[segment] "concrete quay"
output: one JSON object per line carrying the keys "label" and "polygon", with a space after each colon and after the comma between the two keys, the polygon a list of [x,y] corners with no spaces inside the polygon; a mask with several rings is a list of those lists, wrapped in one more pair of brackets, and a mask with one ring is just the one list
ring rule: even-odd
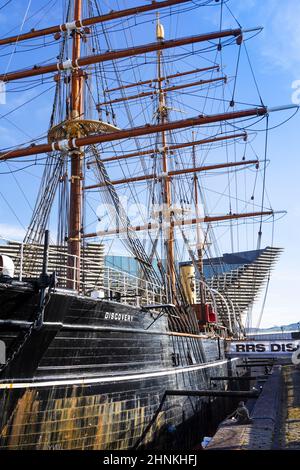
{"label": "concrete quay", "polygon": [[283,378],[283,392],[281,398],[280,407],[281,413],[279,413],[278,422],[276,429],[275,442],[274,448],[292,450],[300,450],[300,367],[292,366],[288,366],[283,368],[282,374]]}
{"label": "concrete quay", "polygon": [[274,365],[272,371],[264,385],[261,393],[255,403],[250,414],[252,420],[252,424],[242,425],[233,424],[230,420],[222,422],[213,438],[205,449],[210,450],[245,450],[300,449],[300,370],[299,366],[291,365]]}

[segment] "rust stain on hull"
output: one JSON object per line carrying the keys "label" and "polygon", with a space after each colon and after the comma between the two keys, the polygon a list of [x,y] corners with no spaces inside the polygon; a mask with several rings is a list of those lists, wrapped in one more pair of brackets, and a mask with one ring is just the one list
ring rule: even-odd
{"label": "rust stain on hull", "polygon": [[15,409],[8,422],[2,430],[0,437],[2,449],[32,449],[43,450],[92,449],[96,450],[113,449],[125,449],[129,447],[133,439],[137,439],[141,430],[145,425],[145,411],[138,399],[131,409],[126,409],[126,401],[114,401],[105,399],[100,395],[78,396],[78,387],[75,386],[66,390],[64,398],[55,398],[56,390],[51,390],[45,402],[36,390],[27,390],[18,401]]}

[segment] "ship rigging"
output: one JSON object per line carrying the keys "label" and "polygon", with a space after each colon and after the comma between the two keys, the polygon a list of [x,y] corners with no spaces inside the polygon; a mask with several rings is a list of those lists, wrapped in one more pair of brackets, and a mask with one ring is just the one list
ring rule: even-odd
{"label": "ship rigging", "polygon": [[[266,192],[266,171],[270,157],[267,145],[273,117],[299,109],[294,105],[267,106],[261,96],[246,43],[261,32],[263,27],[242,27],[228,7],[228,0],[161,0],[128,7],[127,1],[111,1],[107,7],[97,0],[66,0],[44,5],[38,25],[29,20],[30,1],[20,31],[0,39],[1,59],[9,52],[9,65],[1,70],[0,79],[9,94],[28,93],[29,98],[3,115],[19,135],[27,134],[25,143],[2,144],[0,166],[7,167],[32,210],[22,242],[4,238],[0,246],[0,339],[7,343],[7,359],[0,367],[0,448],[24,448],[45,449],[57,444],[62,448],[123,449],[153,443],[164,426],[173,423],[184,428],[198,414],[206,422],[210,404],[205,397],[212,376],[229,376],[238,362],[224,357],[225,340],[245,337],[245,324],[251,322],[251,306],[266,283],[281,250],[270,243],[262,249],[264,222],[274,224],[285,212],[273,209]],[[33,189],[32,171],[39,172],[40,184],[37,193]],[[168,410],[163,409],[167,389],[175,392],[167,400],[174,405]],[[214,396],[220,398],[227,384],[220,382]],[[184,388],[191,394],[189,402],[179,395]],[[224,413],[225,403],[215,401],[215,407]],[[192,393],[196,389],[206,391],[200,399]],[[21,123],[15,118],[17,112],[24,114]],[[27,125],[36,136],[28,139]],[[27,33],[23,31],[24,24],[33,26]],[[247,239],[250,226],[252,243]],[[19,68],[13,64],[21,57]],[[256,136],[261,148],[256,150]]]}
{"label": "ship rigging", "polygon": [[[252,109],[242,109],[209,115],[205,114],[177,121],[170,120],[167,103],[168,94],[191,87],[200,89],[210,84],[227,83],[227,77],[223,76],[170,86],[165,86],[173,79],[188,75],[209,72],[220,72],[222,67],[218,64],[168,75],[163,72],[163,50],[211,41],[218,40],[218,51],[222,49],[222,39],[233,38],[240,49],[245,37],[251,33],[259,32],[261,28],[220,30],[216,32],[169,40],[165,38],[164,27],[158,18],[156,25],[156,42],[103,53],[96,53],[95,46],[93,55],[82,56],[82,43],[88,42],[92,32],[90,27],[119,18],[188,3],[184,1],[164,1],[83,19],[83,3],[79,0],[74,4],[74,16],[72,20],[63,24],[29,32],[1,40],[0,46],[51,35],[58,41],[64,33],[63,44],[71,41],[71,59],[64,57],[64,52],[60,53],[61,60],[55,64],[36,65],[31,69],[5,73],[0,79],[6,83],[32,77],[54,74],[58,91],[62,83],[70,82],[66,114],[62,121],[51,126],[48,135],[49,143],[32,145],[0,153],[0,159],[5,161],[23,157],[48,153],[50,159],[52,152],[63,159],[68,155],[71,163],[70,174],[70,192],[68,206],[65,210],[68,221],[68,232],[65,236],[68,246],[69,260],[68,287],[80,290],[81,269],[80,260],[84,239],[96,237],[97,233],[87,233],[83,226],[83,203],[85,191],[106,187],[117,209],[120,203],[112,186],[148,181],[153,181],[161,187],[163,210],[159,211],[160,222],[152,222],[136,227],[131,227],[129,219],[123,229],[108,230],[106,234],[131,232],[159,228],[163,223],[168,223],[168,238],[165,243],[165,251],[159,255],[166,263],[166,272],[162,279],[166,284],[169,302],[177,303],[175,292],[179,286],[176,274],[174,227],[216,221],[241,219],[274,215],[274,211],[252,211],[248,213],[235,213],[210,217],[199,217],[199,204],[195,204],[198,217],[186,220],[178,221],[172,209],[174,196],[173,181],[176,176],[194,173],[196,179],[199,172],[254,165],[257,169],[260,161],[256,159],[196,166],[195,150],[196,146],[228,140],[247,139],[246,132],[220,135],[192,142],[194,167],[168,171],[169,163],[172,157],[171,151],[187,147],[189,143],[176,144],[166,140],[172,136],[166,134],[172,131],[223,122],[256,116],[267,116],[270,112],[292,107],[268,108],[262,104]],[[114,61],[124,58],[137,56],[157,51],[157,76],[151,79],[104,90],[105,97],[114,92],[121,91],[122,97],[96,103],[97,112],[125,101],[149,98],[157,100],[156,123],[129,129],[123,129],[100,120],[89,120],[83,98],[91,82],[91,66],[95,67],[108,61]],[[86,159],[86,149],[90,148],[94,153],[99,154],[96,145],[131,138],[135,139],[154,134],[162,136],[155,149],[104,158],[101,156],[94,162],[88,162],[88,168],[95,163],[103,181],[92,185],[85,185],[83,165]],[[114,180],[110,179],[104,165],[108,162],[154,154],[157,161],[162,160],[156,166],[159,170],[152,174],[147,171],[141,175]],[[32,228],[33,220],[26,240],[41,243],[41,234],[46,227]],[[150,85],[152,91],[129,95],[124,95],[125,89]],[[134,254],[139,260],[143,259],[142,271],[150,270],[151,263],[147,262],[147,253],[138,258],[135,246]],[[194,179],[195,199],[197,199],[197,180]],[[139,245],[139,250],[143,250],[135,236],[135,243]],[[38,240],[36,236],[35,230],[39,232]],[[234,100],[229,104],[234,108]],[[42,193],[40,200],[46,199]],[[142,163],[143,173],[146,164]],[[48,222],[45,216],[44,225]],[[202,256],[198,249],[198,256]],[[199,226],[197,232],[199,237]]]}

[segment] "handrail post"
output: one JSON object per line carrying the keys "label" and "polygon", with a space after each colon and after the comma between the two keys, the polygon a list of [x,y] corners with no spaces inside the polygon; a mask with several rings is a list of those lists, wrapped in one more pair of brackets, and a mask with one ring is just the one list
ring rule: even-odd
{"label": "handrail post", "polygon": [[24,254],[24,244],[22,241],[20,248],[20,264],[19,277],[19,281],[22,281],[23,274],[23,270]]}
{"label": "handrail post", "polygon": [[45,232],[44,243],[43,256],[42,275],[45,276],[47,275],[48,269],[48,265],[49,247],[49,230],[46,230]]}

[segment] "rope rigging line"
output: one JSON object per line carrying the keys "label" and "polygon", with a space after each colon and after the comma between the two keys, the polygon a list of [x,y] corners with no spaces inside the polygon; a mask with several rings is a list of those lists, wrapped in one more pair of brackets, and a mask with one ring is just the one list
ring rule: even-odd
{"label": "rope rigging line", "polygon": [[4,8],[12,2],[12,0],[7,0],[4,4],[0,6],[0,10],[4,9]]}
{"label": "rope rigging line", "polygon": [[[31,6],[32,0],[28,0],[28,2],[22,22],[20,28],[19,33],[20,35],[22,31]],[[7,73],[11,64],[13,56],[16,50],[17,44],[18,41],[16,41],[14,45],[13,51],[11,52],[9,61],[8,62],[4,75]]]}
{"label": "rope rigging line", "polygon": [[[267,160],[268,150],[268,146],[269,126],[269,115],[267,115],[266,118],[266,125],[265,142],[264,159],[263,180],[262,196],[261,203],[261,210],[263,210],[265,197],[266,177]],[[261,249],[262,231],[263,218],[261,217],[258,234],[257,247],[257,249]]]}
{"label": "rope rigging line", "polygon": [[[153,215],[153,206],[165,204],[163,181],[167,180],[173,205],[168,208],[172,218],[184,218],[189,208],[196,205],[195,192],[206,214],[225,208],[227,220],[214,225],[208,223],[204,230],[205,240],[203,252],[207,259],[225,252],[221,245],[228,241],[232,252],[241,248],[242,235],[251,223],[255,228],[259,218],[257,249],[261,249],[263,215],[247,221],[230,221],[229,214],[247,212],[248,207],[263,209],[268,200],[266,181],[268,137],[271,128],[266,114],[266,129],[259,123],[265,118],[258,113],[253,117],[165,132],[165,140],[160,134],[127,138],[121,141],[87,146],[84,151],[82,179],[106,184],[96,192],[105,204],[113,205],[114,213],[104,214],[104,224],[113,222],[127,230],[125,239],[116,237],[116,244],[120,243],[135,258],[144,278],[156,284],[172,285],[167,278],[174,268],[169,263],[162,225],[153,235],[150,229],[143,239],[131,229],[132,222],[121,197],[126,196],[130,203],[146,205],[146,211],[139,211],[138,218],[146,224],[155,217],[161,222],[166,216],[161,209]],[[159,123],[159,86],[152,84],[147,88],[138,81],[146,80],[157,64],[157,54],[147,54],[99,63],[81,68],[85,84],[82,98],[84,115],[79,118],[102,121],[125,130],[147,123]],[[222,73],[227,50],[237,43],[238,48],[227,83],[211,83],[192,93],[169,89],[165,98],[166,120],[179,120],[183,112],[192,116],[191,109],[208,116],[218,110],[220,115],[232,108],[250,104],[239,101],[239,79],[245,55],[251,73],[249,81],[254,83],[260,104],[251,106],[264,106],[246,43],[257,34],[249,35],[241,42],[235,38],[211,41],[201,47],[184,47],[162,53],[161,76],[182,72],[181,65],[195,67],[196,63],[221,64],[217,74]],[[71,185],[68,179],[71,156],[66,152],[55,152],[27,161],[28,165],[21,168],[6,165],[9,171],[0,174],[11,174],[30,207],[30,202],[14,174],[32,166],[43,166],[42,179],[30,223],[24,241],[31,244],[40,243],[53,211],[58,220],[57,245],[65,245],[67,240]],[[35,52],[44,47],[45,56],[52,53],[51,47],[55,44],[60,48],[57,58],[61,63],[72,55],[73,35],[80,34],[82,38],[82,49],[90,55],[115,51],[114,36],[129,49],[135,45],[141,31],[146,31],[146,25],[153,24],[153,12],[91,26],[89,34],[79,30],[64,34],[55,41],[46,38],[20,45],[18,41],[11,45],[13,52],[5,52],[0,57],[11,56],[5,73],[7,74],[14,54]],[[193,160],[192,151],[185,149],[171,151],[168,146],[192,142],[191,130],[202,139],[246,130],[265,131],[264,168],[260,173],[257,167],[254,173],[248,165],[223,171],[224,162],[238,163],[239,149],[237,140],[227,140],[223,143],[213,142],[198,147],[194,157],[199,167],[209,160],[219,156],[224,157],[216,169],[222,171],[197,173],[196,190],[191,176],[178,174],[168,179],[167,171],[163,171],[163,143],[167,143],[165,151],[168,171],[183,169]],[[4,120],[16,111],[53,90],[54,98],[50,117],[49,130],[64,122],[70,115],[72,104],[70,72],[56,74],[54,86],[51,78],[41,78],[12,83],[9,93],[23,93],[34,89],[37,94],[0,117]],[[188,304],[177,267],[177,261],[188,257],[197,262],[196,245],[197,235],[194,228],[180,228],[181,238],[174,229],[174,255],[176,266],[174,277],[175,297],[184,307]],[[162,13],[160,20],[174,20],[173,35],[179,33],[181,15],[188,12],[192,16],[200,7],[209,8],[216,5],[219,9],[218,27],[222,31],[227,10],[241,29],[240,23],[228,6],[228,0],[191,0],[189,6],[172,7]],[[97,214],[95,209],[98,199],[83,190],[81,220],[82,233],[97,220],[90,222]],[[87,18],[100,15],[110,7],[107,2],[102,3],[97,0],[84,1],[83,13]],[[174,326],[180,331],[198,328],[193,315],[188,316],[178,308]],[[32,17],[40,23],[39,14],[45,14],[56,5],[57,0],[50,0],[36,13],[30,16],[31,0],[29,0],[19,34]],[[135,85],[135,93],[153,90],[153,96],[147,100],[136,98],[129,103],[130,92],[125,91],[126,85]],[[132,185],[123,180],[144,174],[151,177],[151,172],[161,177]],[[252,151],[259,159],[249,139],[243,146],[243,161]],[[64,2],[64,18],[71,22],[72,0]],[[221,258],[218,265],[211,264],[212,271],[217,275],[227,269]],[[133,159],[126,158],[126,154],[153,148],[153,153],[148,155],[135,155]],[[258,180],[262,175],[262,191],[260,204],[254,201],[257,192]],[[183,77],[174,79],[175,86],[192,84]],[[121,174],[123,179],[119,194],[114,186]],[[269,279],[258,323],[260,324],[269,285]],[[31,138],[28,142],[34,144],[46,137]],[[109,162],[102,161],[103,155],[111,158],[121,159]],[[123,98],[123,103],[113,103],[115,96]],[[82,236],[82,254],[88,244]],[[253,291],[257,282],[256,272],[253,272]],[[226,293],[224,301],[218,300],[226,312]],[[114,95],[113,87],[121,87],[118,95]],[[170,87],[169,81],[165,80],[161,88]],[[243,169],[244,187],[239,186]],[[9,0],[0,6],[0,10],[13,1]],[[214,69],[207,77],[216,77]],[[123,2],[115,1],[119,9]],[[271,216],[274,230],[275,217]],[[248,187],[253,192],[248,196]],[[249,313],[248,322],[253,321]]]}
{"label": "rope rigging line", "polygon": [[[129,106],[125,102],[125,107],[127,115],[129,119],[130,125],[133,126],[133,120],[131,114],[131,112]],[[114,70],[116,74],[118,83],[121,83],[120,77],[116,67],[116,63],[113,63]],[[143,159],[141,161],[144,173],[146,174],[148,171],[147,165],[146,167],[145,162]],[[152,244],[152,245],[154,249],[154,244],[156,245],[155,239],[154,242],[152,240],[150,236],[150,240]],[[137,148],[139,148],[139,144],[138,139],[135,139]],[[98,9],[98,13],[102,12],[101,11],[96,2],[96,4]],[[137,203],[136,195],[133,195],[133,192],[132,194],[133,196]],[[120,168],[124,175],[124,172],[123,167]],[[105,37],[107,38],[107,37],[104,30]],[[131,192],[132,192],[132,188],[130,188]],[[110,47],[111,47],[109,43],[108,45]],[[156,252],[156,249],[153,250]],[[126,40],[127,42],[127,37]],[[127,44],[128,46],[128,41]],[[126,164],[127,166],[127,161]]]}

